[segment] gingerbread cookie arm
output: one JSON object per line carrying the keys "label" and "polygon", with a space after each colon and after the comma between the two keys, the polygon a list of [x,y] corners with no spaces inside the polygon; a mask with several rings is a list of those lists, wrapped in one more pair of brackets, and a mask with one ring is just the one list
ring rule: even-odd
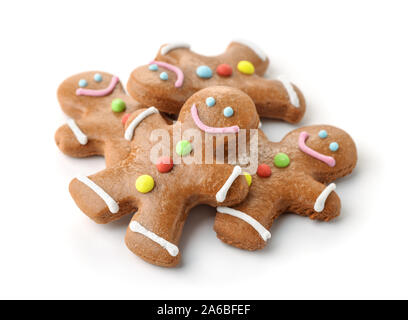
{"label": "gingerbread cookie arm", "polygon": [[104,224],[118,219],[124,215],[135,211],[137,207],[135,195],[133,191],[134,187],[130,181],[129,176],[129,171],[126,166],[117,166],[102,171],[88,177],[82,176],[78,177],[71,181],[69,188],[72,197],[80,209],[93,220],[98,223]]}
{"label": "gingerbread cookie arm", "polygon": [[306,105],[304,97],[300,90],[296,86],[285,80],[271,80],[258,77],[247,82],[245,87],[241,87],[255,102],[259,115],[263,117],[281,119],[291,123],[296,123],[300,121],[305,113]]}
{"label": "gingerbread cookie arm", "polygon": [[323,184],[315,180],[311,177],[305,176],[299,176],[294,179],[291,179],[290,183],[292,187],[288,189],[290,191],[284,194],[288,202],[288,207],[286,211],[291,212],[314,219],[326,221],[329,221],[336,217],[340,214],[341,204],[340,198],[338,196],[335,192],[336,185],[332,183],[328,185]]}
{"label": "gingerbread cookie arm", "polygon": [[55,141],[59,149],[65,154],[69,156],[82,158],[83,157],[87,157],[95,155],[104,155],[104,144],[102,140],[95,138],[98,136],[95,132],[96,128],[92,124],[85,120],[77,120],[69,118],[66,124],[60,127],[55,134]]}

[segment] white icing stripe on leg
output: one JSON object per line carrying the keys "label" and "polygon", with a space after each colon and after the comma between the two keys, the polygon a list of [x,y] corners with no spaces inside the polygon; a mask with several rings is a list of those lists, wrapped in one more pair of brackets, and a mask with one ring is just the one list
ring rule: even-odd
{"label": "white icing stripe on leg", "polygon": [[262,61],[265,61],[267,58],[267,56],[264,51],[257,46],[257,45],[252,42],[245,40],[239,39],[235,39],[232,41],[245,45],[253,50],[259,57]]}
{"label": "white icing stripe on leg", "polygon": [[161,52],[162,55],[165,55],[171,51],[177,49],[181,48],[185,48],[190,49],[190,45],[187,43],[180,42],[176,42],[174,43],[170,43],[162,47]]}
{"label": "white icing stripe on leg", "polygon": [[140,113],[130,124],[126,130],[124,136],[126,140],[131,141],[133,137],[134,133],[134,131],[141,121],[142,121],[149,116],[154,114],[158,114],[159,112],[155,107],[151,107],[146,110]]}
{"label": "white icing stripe on leg", "polygon": [[299,99],[297,94],[293,86],[288,80],[283,77],[279,77],[278,79],[279,79],[287,92],[291,104],[297,108],[299,108]]}
{"label": "white icing stripe on leg", "polygon": [[314,210],[317,212],[321,212],[323,211],[325,207],[325,203],[329,195],[336,189],[336,185],[333,183],[332,183],[326,187],[319,196],[316,201],[314,206]]}
{"label": "white icing stripe on leg", "polygon": [[75,178],[80,181],[86,185],[91,189],[105,202],[109,209],[112,214],[116,214],[119,210],[119,206],[117,202],[99,186],[87,177],[82,176],[80,177]]}
{"label": "white icing stripe on leg", "polygon": [[81,145],[86,145],[88,141],[88,139],[86,135],[82,132],[76,123],[74,119],[70,118],[67,120],[67,124],[73,133],[77,140]]}
{"label": "white icing stripe on leg", "polygon": [[272,237],[269,231],[261,224],[253,218],[247,214],[241,211],[237,210],[227,207],[217,207],[217,212],[230,215],[240,219],[244,221],[250,225],[258,232],[261,237],[265,242]]}
{"label": "white icing stripe on leg", "polygon": [[151,240],[155,242],[168,251],[168,252],[171,256],[175,257],[178,255],[179,251],[178,247],[145,228],[139,223],[136,221],[132,221],[129,226],[129,227],[132,232],[139,233],[143,235]]}
{"label": "white icing stripe on leg", "polygon": [[241,167],[237,166],[235,166],[232,173],[223,186],[217,193],[216,196],[216,200],[221,203],[222,202],[225,200],[227,193],[230,188],[232,184],[235,180],[242,172],[242,171]]}

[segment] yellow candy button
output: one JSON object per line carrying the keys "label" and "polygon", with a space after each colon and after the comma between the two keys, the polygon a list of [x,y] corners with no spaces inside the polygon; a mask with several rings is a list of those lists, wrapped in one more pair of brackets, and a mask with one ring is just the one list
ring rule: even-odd
{"label": "yellow candy button", "polygon": [[253,64],[251,62],[247,61],[240,61],[237,66],[238,69],[241,73],[249,75],[253,74],[255,72],[255,68]]}
{"label": "yellow candy button", "polygon": [[142,175],[138,177],[135,184],[137,191],[141,192],[142,193],[147,193],[151,191],[154,188],[155,184],[154,179],[149,175]]}
{"label": "yellow candy button", "polygon": [[245,172],[244,171],[244,175],[246,180],[248,184],[248,186],[251,186],[252,182],[252,177],[249,173]]}

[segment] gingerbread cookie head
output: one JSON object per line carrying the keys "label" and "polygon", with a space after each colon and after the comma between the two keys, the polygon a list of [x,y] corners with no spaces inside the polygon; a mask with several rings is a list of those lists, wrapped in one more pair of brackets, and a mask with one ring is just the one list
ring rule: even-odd
{"label": "gingerbread cookie head", "polygon": [[[215,87],[196,94],[182,107],[182,115],[176,123],[169,125],[154,107],[138,110],[127,119],[124,136],[130,143],[130,152],[128,157],[116,165],[89,177],[79,177],[70,183],[70,192],[78,206],[97,223],[107,223],[117,219],[126,214],[136,212],[127,230],[126,243],[130,250],[147,261],[157,265],[170,267],[176,265],[181,260],[178,245],[184,223],[191,208],[199,204],[206,204],[213,206],[237,204],[244,200],[249,190],[249,185],[239,166],[213,161],[209,163],[202,162],[202,158],[192,158],[193,161],[185,161],[190,155],[203,152],[205,148],[185,139],[185,133],[195,128],[196,137],[201,137],[207,133],[203,126],[218,129],[211,133],[223,137],[237,134],[236,130],[243,130],[239,126],[247,127],[259,125],[256,109],[245,94],[231,88]],[[218,120],[226,106],[231,106],[236,112],[235,120]],[[214,106],[206,106],[205,102],[209,96],[217,100]],[[163,153],[152,162],[152,151],[158,149]],[[154,138],[156,132],[160,133],[160,142]],[[195,118],[197,114],[203,117],[198,123]],[[241,120],[242,115],[248,119]],[[225,144],[224,138],[220,143]]]}
{"label": "gingerbread cookie head", "polygon": [[185,44],[167,44],[161,47],[155,59],[148,65],[140,67],[133,71],[127,85],[129,93],[137,100],[148,105],[155,105],[159,110],[173,114],[178,114],[181,105],[193,94],[201,89],[213,86],[227,86],[237,88],[247,93],[254,101],[260,116],[281,119],[290,122],[298,122],[303,116],[305,109],[305,102],[302,94],[296,87],[287,81],[269,80],[262,77],[265,72],[269,62],[265,54],[252,44],[240,42],[232,42],[223,54],[212,57],[203,56],[190,51],[189,46]]}
{"label": "gingerbread cookie head", "polygon": [[123,138],[124,124],[123,118],[128,114],[144,106],[134,100],[126,94],[122,85],[117,77],[105,72],[96,71],[94,72],[86,72],[75,75],[65,80],[58,89],[57,95],[62,109],[70,118],[65,125],[59,128],[55,135],[56,142],[61,151],[68,155],[75,157],[86,157],[94,155],[104,155],[108,165],[124,158],[129,151],[129,143]]}
{"label": "gingerbread cookie head", "polygon": [[351,173],[357,162],[357,150],[352,138],[343,130],[330,126],[311,126],[297,129],[290,133],[279,143],[270,142],[263,133],[259,131],[259,165],[257,173],[251,177],[251,186],[249,195],[242,203],[233,207],[219,207],[214,227],[218,237],[223,241],[234,246],[248,250],[255,250],[263,248],[271,235],[268,231],[273,223],[282,213],[291,212],[314,219],[328,221],[340,215],[341,202],[339,197],[334,191],[336,187],[333,181]]}

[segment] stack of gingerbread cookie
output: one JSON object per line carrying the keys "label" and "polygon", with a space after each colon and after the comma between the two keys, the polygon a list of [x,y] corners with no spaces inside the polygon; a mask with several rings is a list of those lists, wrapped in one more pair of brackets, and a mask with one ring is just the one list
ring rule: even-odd
{"label": "stack of gingerbread cookie", "polygon": [[97,223],[108,223],[128,214],[134,214],[126,233],[125,241],[130,250],[145,260],[156,265],[171,267],[177,265],[181,256],[178,245],[189,211],[198,204],[206,204],[216,208],[215,229],[218,237],[227,244],[247,250],[262,249],[270,237],[269,229],[276,218],[283,213],[290,212],[325,221],[335,218],[340,212],[340,200],[336,193],[333,181],[351,173],[357,163],[357,151],[352,138],[340,129],[325,125],[302,127],[291,132],[279,143],[270,142],[260,128],[260,117],[274,118],[293,123],[300,121],[305,112],[305,100],[300,90],[288,81],[263,78],[269,63],[267,56],[253,44],[234,40],[223,54],[211,58],[192,52],[186,43],[163,44],[154,60],[134,70],[127,84],[128,95],[117,77],[104,72],[86,72],[70,77],[61,84],[58,90],[58,98],[64,112],[70,117],[66,125],[59,128],[55,136],[56,142],[61,151],[72,157],[105,156],[107,169],[93,175],[73,179],[69,188],[72,197],[80,209]]}

